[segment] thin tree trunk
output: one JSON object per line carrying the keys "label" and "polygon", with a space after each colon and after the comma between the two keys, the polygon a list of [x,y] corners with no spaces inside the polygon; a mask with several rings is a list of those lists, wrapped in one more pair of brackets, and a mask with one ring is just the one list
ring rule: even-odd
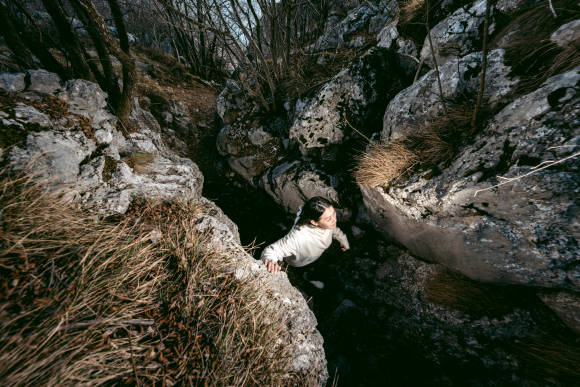
{"label": "thin tree trunk", "polygon": [[435,67],[436,74],[440,98],[444,112],[447,114],[447,110],[446,105],[443,94],[441,82],[439,69],[434,50],[434,48],[430,32],[429,21],[429,14],[430,10],[429,5],[429,0],[426,0],[426,19],[425,23],[427,31],[428,38],[430,46],[430,50],[432,55],[432,59],[434,63]]}
{"label": "thin tree trunk", "polygon": [[471,125],[472,131],[475,131],[477,127],[477,117],[480,106],[482,102],[485,85],[485,81],[487,60],[487,38],[488,30],[489,16],[491,4],[491,0],[486,0],[486,6],[484,24],[483,39],[482,46],[482,57],[480,82],[478,94],[472,117]]}
{"label": "thin tree trunk", "polygon": [[123,80],[123,88],[120,101],[115,110],[118,117],[123,125],[129,126],[129,117],[131,110],[136,82],[136,66],[134,60],[124,51],[121,48],[111,35],[102,16],[97,12],[91,0],[78,0],[80,4],[86,12],[87,16],[95,22],[96,29],[103,41],[105,45],[111,53],[114,56],[121,62],[127,75]]}
{"label": "thin tree trunk", "polygon": [[65,51],[71,63],[74,76],[86,79],[95,79],[91,77],[91,70],[87,62],[87,55],[73,31],[72,26],[65,12],[57,0],[42,0],[43,3],[47,11],[50,15],[56,26],[61,40],[65,47]]}
{"label": "thin tree trunk", "polygon": [[5,39],[8,46],[13,53],[19,65],[26,69],[35,67],[33,66],[34,61],[32,55],[24,43],[23,43],[11,18],[8,9],[0,2],[0,17],[3,22],[0,23],[0,33]]}

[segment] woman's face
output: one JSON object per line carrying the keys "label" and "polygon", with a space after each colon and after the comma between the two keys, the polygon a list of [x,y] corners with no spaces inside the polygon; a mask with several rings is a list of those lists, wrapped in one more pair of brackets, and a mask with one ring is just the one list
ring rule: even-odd
{"label": "woman's face", "polygon": [[332,229],[336,227],[336,212],[333,206],[326,207],[326,209],[317,221],[311,221],[312,224],[320,228],[325,229]]}

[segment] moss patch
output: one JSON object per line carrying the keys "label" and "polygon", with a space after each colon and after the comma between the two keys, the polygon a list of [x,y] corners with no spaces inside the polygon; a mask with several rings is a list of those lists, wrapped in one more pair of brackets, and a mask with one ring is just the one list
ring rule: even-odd
{"label": "moss patch", "polygon": [[117,163],[116,160],[109,156],[105,156],[105,161],[102,173],[102,180],[106,182],[110,180],[117,167]]}
{"label": "moss patch", "polygon": [[157,155],[153,154],[144,152],[137,152],[132,154],[123,159],[131,168],[132,168],[134,172],[138,173],[142,173],[146,172],[146,166],[154,161]]}

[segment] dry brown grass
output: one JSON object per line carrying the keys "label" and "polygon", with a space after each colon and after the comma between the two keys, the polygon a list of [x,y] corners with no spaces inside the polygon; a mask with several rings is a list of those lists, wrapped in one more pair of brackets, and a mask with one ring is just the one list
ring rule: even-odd
{"label": "dry brown grass", "polygon": [[403,24],[407,24],[417,19],[419,15],[424,13],[423,9],[425,5],[425,0],[408,0],[404,1],[400,8],[399,22]]}
{"label": "dry brown grass", "polygon": [[416,168],[433,168],[450,161],[456,153],[458,146],[470,136],[471,104],[458,104],[447,109],[447,114],[442,115],[425,126],[410,131],[409,135],[403,139],[397,140],[383,144],[373,144],[368,150],[357,157],[357,166],[353,172],[358,183],[370,186],[387,186],[399,180]]}
{"label": "dry brown grass", "polygon": [[535,296],[530,292],[518,288],[488,284],[472,280],[458,273],[445,269],[435,275],[427,282],[425,289],[428,297],[431,302],[468,314],[473,318],[480,318],[484,316],[491,318],[499,318],[526,304],[526,299],[535,299]]}
{"label": "dry brown grass", "polygon": [[384,144],[372,144],[367,151],[360,154],[356,157],[357,165],[354,171],[354,176],[359,184],[365,185],[373,187],[378,186],[385,186],[398,179],[407,171],[413,168],[417,162],[417,155],[408,149],[402,142],[396,141]]}
{"label": "dry brown grass", "polygon": [[507,343],[507,347],[516,359],[524,373],[538,379],[543,379],[547,381],[546,385],[553,385],[572,386],[577,385],[580,378],[580,370],[578,366],[580,363],[580,344],[577,335],[565,335],[561,337],[550,335],[527,338],[509,343]]}
{"label": "dry brown grass", "polygon": [[2,278],[0,305],[0,378],[5,385],[35,385],[164,384],[195,385],[205,383],[211,385],[286,385],[298,382],[282,372],[289,354],[275,342],[284,328],[284,318],[271,313],[266,317],[258,284],[251,282],[239,282],[224,272],[230,264],[227,257],[207,250],[203,236],[194,230],[194,215],[204,209],[194,202],[168,203],[136,203],[127,215],[103,221],[87,216],[44,191],[25,177],[8,178],[3,174],[0,183],[0,271]]}
{"label": "dry brown grass", "polygon": [[570,21],[580,18],[580,12],[577,6],[577,2],[573,0],[559,0],[552,2],[559,16],[555,19],[549,8],[543,4],[522,13],[515,18],[497,34],[492,44],[492,48],[499,47],[506,49],[506,63],[512,67],[513,73],[522,79],[518,87],[518,93],[528,93],[538,88],[545,80],[554,75],[568,71],[580,65],[580,39],[567,48],[562,48],[551,42],[550,38],[552,33],[562,25]]}

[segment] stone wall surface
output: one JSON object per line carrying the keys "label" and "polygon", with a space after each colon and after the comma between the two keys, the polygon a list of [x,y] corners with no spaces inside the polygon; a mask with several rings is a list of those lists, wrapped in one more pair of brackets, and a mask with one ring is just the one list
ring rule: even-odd
{"label": "stone wall surface", "polygon": [[[367,209],[375,223],[386,235],[407,247],[415,254],[427,260],[439,262],[476,280],[580,291],[580,251],[578,247],[578,220],[579,216],[578,195],[580,184],[577,155],[580,138],[580,98],[579,89],[580,73],[579,68],[548,79],[539,89],[518,98],[500,111],[470,145],[464,147],[457,158],[437,176],[429,176],[428,171],[411,176],[406,182],[386,189],[361,187]],[[553,167],[535,171],[537,165],[545,166],[557,160]],[[495,189],[491,186],[521,176]]]}

